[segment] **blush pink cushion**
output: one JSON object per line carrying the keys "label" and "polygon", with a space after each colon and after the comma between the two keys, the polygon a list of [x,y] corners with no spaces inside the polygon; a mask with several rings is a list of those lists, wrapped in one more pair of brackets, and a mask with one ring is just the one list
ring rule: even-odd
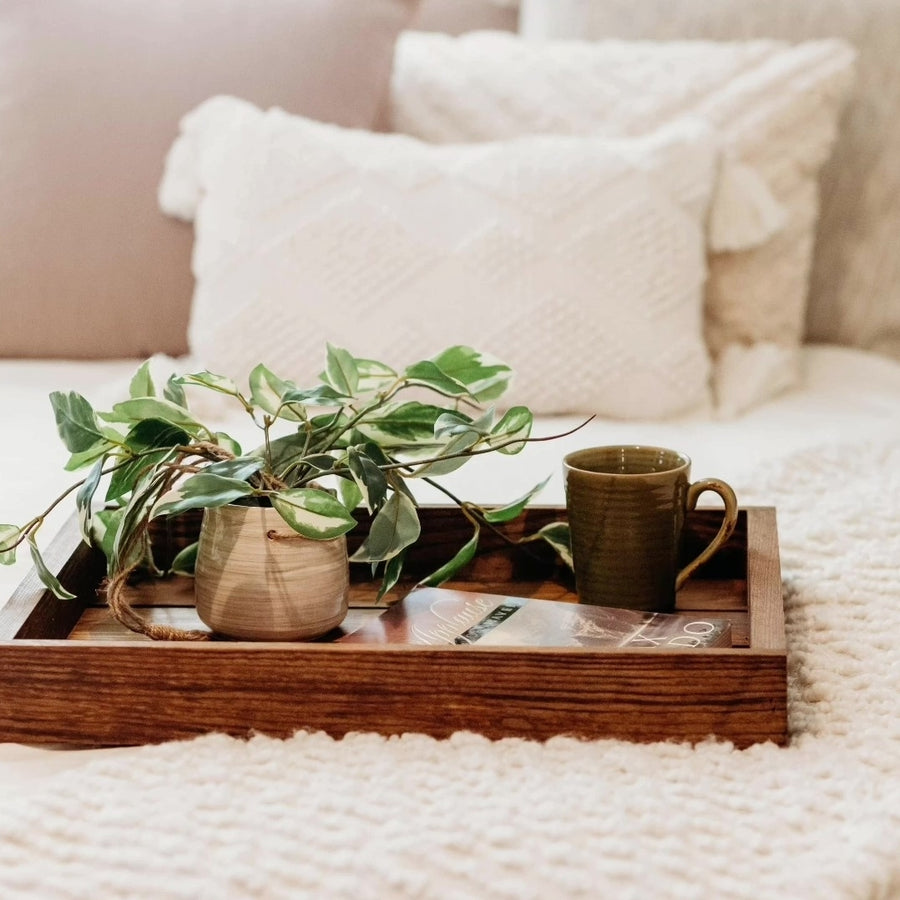
{"label": "blush pink cushion", "polygon": [[375,127],[385,98],[396,35],[411,22],[417,0],[269,0],[259,5],[239,0],[180,0],[158,3],[130,0],[11,0],[0,7],[0,306],[0,356],[85,358],[143,356],[156,352],[179,354],[187,349],[186,333],[193,282],[190,270],[192,228],[164,217],[157,207],[156,191],[166,153],[184,113],[212,94],[227,92],[344,126]]}
{"label": "blush pink cushion", "polygon": [[416,30],[443,32],[456,35],[469,31],[487,29],[509,31],[517,31],[519,15],[518,3],[513,0],[422,0],[413,26]]}

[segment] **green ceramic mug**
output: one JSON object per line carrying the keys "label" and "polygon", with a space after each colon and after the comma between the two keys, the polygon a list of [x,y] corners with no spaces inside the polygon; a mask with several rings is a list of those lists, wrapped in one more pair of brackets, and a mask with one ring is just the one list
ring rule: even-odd
{"label": "green ceramic mug", "polygon": [[[567,455],[564,460],[565,490],[577,591],[581,603],[670,613],[675,607],[675,593],[692,573],[722,547],[734,531],[739,507],[733,490],[719,479],[708,479],[690,483],[690,458],[674,450],[642,446],[608,446],[583,449]],[[695,508],[699,496],[711,490],[723,498],[725,507],[722,525],[713,540],[695,559],[678,569],[682,530],[686,514]]]}

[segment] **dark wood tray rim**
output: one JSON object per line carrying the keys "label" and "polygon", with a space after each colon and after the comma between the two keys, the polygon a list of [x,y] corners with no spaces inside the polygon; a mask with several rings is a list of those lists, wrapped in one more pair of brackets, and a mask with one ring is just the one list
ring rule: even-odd
{"label": "dark wood tray rim", "polygon": [[[65,584],[76,584],[79,600],[61,602],[45,589],[32,569],[0,611],[0,649],[10,642],[39,641],[50,647],[66,645],[69,631],[86,607],[97,603],[85,599],[85,593],[96,589],[102,575],[97,569],[95,554],[82,543],[74,515],[55,538],[44,554],[49,567]],[[740,512],[738,531],[732,540],[733,544],[744,543],[740,551],[746,553],[746,567],[742,575],[747,584],[747,604],[750,617],[750,647],[718,648],[716,652],[785,651],[783,611],[780,595],[780,569],[774,507],[743,507]],[[259,649],[278,646],[290,647],[296,650],[317,652],[324,645],[314,642],[251,642],[229,640],[194,643],[205,650],[225,645]],[[539,522],[565,518],[565,508],[539,505],[528,508],[527,514]],[[79,641],[105,647],[121,643],[136,649],[168,647],[169,642],[114,641]],[[622,648],[544,648],[548,652],[620,653]],[[682,654],[712,653],[712,649],[684,650],[677,648],[659,648],[646,651],[656,655],[663,653]],[[430,515],[456,511],[450,506],[425,506],[423,510],[423,522]],[[449,646],[436,649],[444,652],[488,651],[484,646]],[[382,651],[384,647],[360,645],[345,646],[330,644],[344,651]],[[718,515],[718,510],[698,509],[697,514],[713,522]],[[701,569],[695,578],[715,580],[709,570]],[[520,523],[519,531],[535,527],[533,523]],[[415,652],[423,648],[405,645],[404,652]],[[778,590],[777,602],[773,602],[773,588]],[[529,648],[532,653],[542,648]],[[477,579],[470,585],[477,588]]]}
{"label": "dark wood tray rim", "polygon": [[[75,610],[45,592],[33,573],[22,582],[0,617],[0,741],[112,745],[148,743],[218,731],[240,736],[258,732],[286,737],[298,729],[323,730],[337,737],[355,730],[397,734],[415,730],[440,738],[464,729],[495,738],[511,736],[541,739],[563,734],[586,738],[613,737],[638,741],[728,739],[740,748],[762,741],[785,742],[787,734],[785,641],[775,514],[771,507],[742,509],[750,647],[700,650],[476,647],[371,646],[312,643],[74,641],[46,635],[53,628],[63,637],[72,629]],[[64,577],[84,565],[84,547],[71,532],[63,532],[45,554],[52,569]],[[38,612],[42,630],[28,634],[27,620]],[[560,509],[535,507],[532,516],[555,517]]]}

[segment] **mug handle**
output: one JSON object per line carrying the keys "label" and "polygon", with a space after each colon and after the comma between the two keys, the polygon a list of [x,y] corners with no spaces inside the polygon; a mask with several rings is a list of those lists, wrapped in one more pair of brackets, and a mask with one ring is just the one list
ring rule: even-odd
{"label": "mug handle", "polygon": [[689,485],[687,493],[686,506],[688,512],[693,511],[701,494],[707,491],[712,491],[721,497],[725,505],[724,518],[718,532],[710,543],[694,560],[683,567],[677,576],[675,585],[676,591],[681,588],[691,574],[714,555],[731,536],[737,523],[738,513],[738,505],[735,493],[729,485],[718,479],[704,479]]}

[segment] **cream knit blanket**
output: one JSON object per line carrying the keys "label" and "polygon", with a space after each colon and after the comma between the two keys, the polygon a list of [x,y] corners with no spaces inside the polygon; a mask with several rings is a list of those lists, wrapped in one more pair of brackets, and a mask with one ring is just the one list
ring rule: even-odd
{"label": "cream knit blanket", "polygon": [[759,472],[743,502],[777,502],[783,555],[790,654],[790,747],[759,745],[741,752],[712,740],[695,747],[555,739],[543,744],[519,740],[493,742],[465,733],[443,742],[416,735],[390,739],[360,734],[336,741],[322,734],[300,734],[284,742],[261,737],[245,742],[220,736],[112,753],[71,772],[58,774],[0,805],[0,896],[72,898],[413,897],[429,898],[658,897],[691,898],[900,898],[900,488],[900,445],[807,452]]}

